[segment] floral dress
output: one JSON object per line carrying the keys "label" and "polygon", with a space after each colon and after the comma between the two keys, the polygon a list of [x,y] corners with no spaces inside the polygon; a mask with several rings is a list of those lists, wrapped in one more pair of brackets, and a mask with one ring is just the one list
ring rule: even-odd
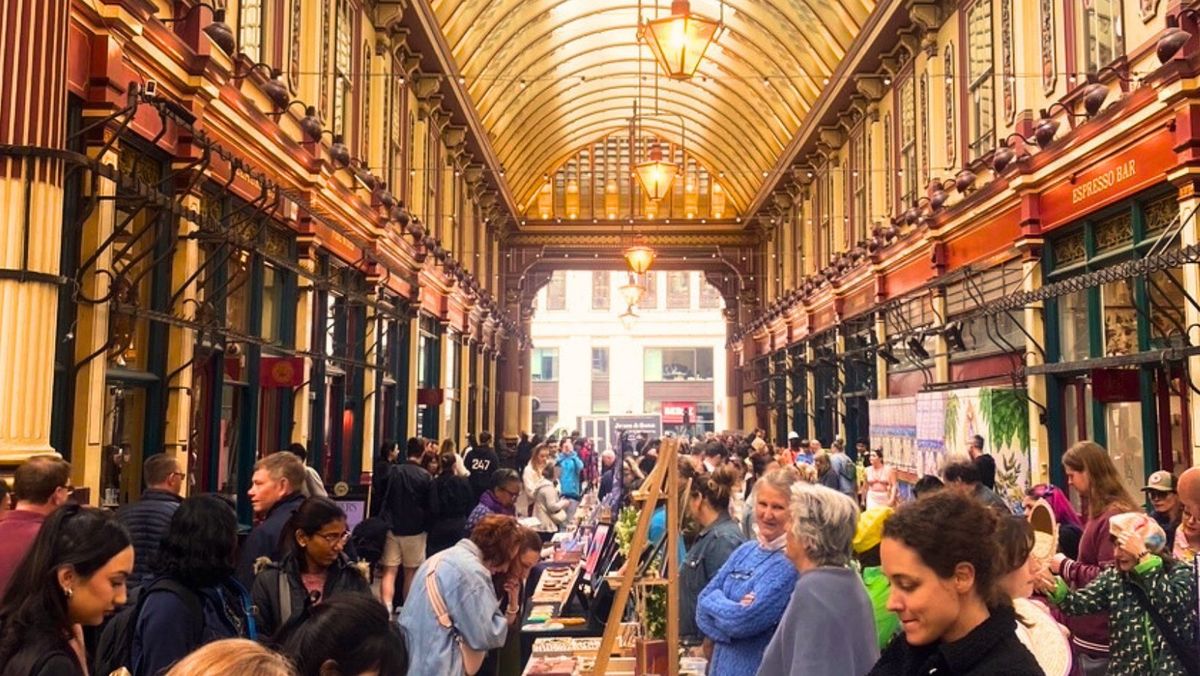
{"label": "floral dress", "polygon": [[1191,640],[1195,636],[1197,620],[1194,604],[1196,592],[1193,567],[1178,561],[1168,566],[1158,556],[1151,556],[1129,573],[1124,573],[1115,568],[1107,568],[1083,589],[1071,592],[1061,579],[1051,598],[1064,614],[1073,615],[1108,612],[1111,654],[1108,671],[1109,676],[1187,676],[1187,672],[1136,595],[1134,585],[1142,586],[1150,602],[1181,640]]}

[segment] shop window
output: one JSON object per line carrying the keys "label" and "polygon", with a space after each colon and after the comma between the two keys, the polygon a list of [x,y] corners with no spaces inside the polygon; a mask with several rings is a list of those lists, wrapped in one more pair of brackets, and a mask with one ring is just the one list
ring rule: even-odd
{"label": "shop window", "polygon": [[1109,402],[1104,405],[1105,427],[1109,456],[1116,468],[1119,477],[1131,495],[1138,495],[1145,481],[1145,465],[1142,420],[1142,404],[1139,400],[1131,402]]}
{"label": "shop window", "polygon": [[558,348],[534,348],[531,352],[531,379],[536,382],[549,382],[558,380],[559,357]]}
{"label": "shop window", "polygon": [[713,348],[647,348],[644,352],[644,380],[648,382],[690,380],[708,380],[713,378]]}
{"label": "shop window", "polygon": [[1061,360],[1068,362],[1082,360],[1090,357],[1088,317],[1088,295],[1086,290],[1063,295],[1057,299],[1059,352]]}
{"label": "shop window", "polygon": [[1079,229],[1056,240],[1052,249],[1054,258],[1055,268],[1060,269],[1084,262],[1087,257],[1087,253],[1083,230]]}
{"label": "shop window", "polygon": [[667,290],[666,295],[666,309],[688,309],[690,305],[690,273],[677,271],[666,272]]}
{"label": "shop window", "polygon": [[555,271],[551,276],[546,288],[546,309],[553,311],[566,310],[566,274],[562,271]]}
{"label": "shop window", "polygon": [[1129,209],[1123,209],[1122,211],[1095,224],[1093,228],[1097,254],[1103,254],[1127,248],[1133,243],[1132,215]]}
{"label": "shop window", "polygon": [[990,152],[995,145],[994,136],[995,117],[994,112],[994,62],[992,12],[991,0],[979,0],[972,5],[967,14],[968,52],[968,120],[970,135],[970,159],[974,161]]}
{"label": "shop window", "polygon": [[722,304],[722,298],[719,290],[706,280],[702,280],[700,287],[699,307],[702,309],[719,309]]}
{"label": "shop window", "polygon": [[591,406],[591,414],[601,415],[610,413],[610,405],[608,400],[593,399]]}
{"label": "shop window", "polygon": [[275,344],[281,344],[283,340],[284,293],[285,287],[282,273],[271,266],[263,266],[263,291],[262,324],[261,336],[266,341]]}
{"label": "shop window", "polygon": [[[868,208],[869,162],[869,136],[865,130],[865,124],[860,124],[853,133],[850,141],[851,147],[850,179],[851,193],[851,207],[849,215],[851,226],[847,231],[846,242],[864,241],[868,239],[868,224],[870,220]],[[803,240],[802,234],[798,239]]]}
{"label": "shop window", "polygon": [[591,351],[591,359],[592,361],[591,372],[593,380],[607,380],[609,377],[609,347],[593,347]]}
{"label": "shop window", "polygon": [[444,363],[444,370],[445,396],[442,406],[445,425],[445,432],[448,438],[457,439],[459,435],[458,424],[458,412],[462,386],[460,367],[461,352],[462,346],[460,333],[451,331],[447,336],[447,347]]}
{"label": "shop window", "polygon": [[[894,206],[894,186],[892,176],[893,163],[892,152],[892,118],[890,112],[884,114],[882,129],[883,140],[884,174],[885,202],[890,214]],[[819,247],[816,253],[816,268],[824,267],[824,262],[820,256]]]}
{"label": "shop window", "polygon": [[1173,195],[1168,195],[1147,203],[1144,210],[1144,227],[1147,235],[1157,235],[1178,219],[1180,215],[1178,202]]}
{"label": "shop window", "polygon": [[1152,347],[1158,348],[1169,347],[1182,347],[1185,342],[1186,326],[1184,309],[1187,303],[1183,288],[1182,270],[1177,268],[1153,272],[1147,279],[1147,293],[1151,307],[1150,318]]}
{"label": "shop window", "polygon": [[1088,74],[1093,74],[1123,55],[1123,49],[1122,0],[1081,0],[1079,9],[1081,16],[1083,40],[1082,47],[1085,51],[1084,60]]}
{"label": "shop window", "polygon": [[832,254],[832,235],[831,228],[832,194],[829,168],[825,167],[819,171],[816,177],[813,206],[817,221],[817,229],[815,235],[815,249],[817,267],[823,267],[830,261]]}
{"label": "shop window", "polygon": [[592,310],[609,310],[611,305],[611,273],[608,271],[594,271],[591,276],[592,278]]}
{"label": "shop window", "polygon": [[1125,279],[1108,283],[1101,287],[1101,296],[1103,308],[1103,334],[1104,356],[1110,357],[1130,355],[1138,352],[1137,330],[1138,312],[1134,304],[1132,280]]}

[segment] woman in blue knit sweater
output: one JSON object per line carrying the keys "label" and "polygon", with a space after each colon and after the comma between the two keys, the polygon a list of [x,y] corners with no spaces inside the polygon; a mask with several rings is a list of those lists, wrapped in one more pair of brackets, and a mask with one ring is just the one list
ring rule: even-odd
{"label": "woman in blue knit sweater", "polygon": [[696,624],[713,648],[709,673],[718,676],[756,673],[766,648],[781,619],[797,579],[797,572],[785,553],[791,488],[798,478],[791,469],[779,469],[769,473],[756,482],[753,499],[757,539],[745,543],[735,550],[700,595],[697,602]]}

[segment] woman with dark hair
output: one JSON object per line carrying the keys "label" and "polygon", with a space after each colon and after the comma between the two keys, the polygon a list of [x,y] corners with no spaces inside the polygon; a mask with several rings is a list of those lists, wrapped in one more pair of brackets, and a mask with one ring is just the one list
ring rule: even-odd
{"label": "woman with dark hair", "polygon": [[184,500],[173,516],[155,568],[157,576],[142,588],[139,613],[134,620],[134,635],[131,653],[133,676],[155,676],[200,646],[226,638],[257,638],[249,595],[235,577],[237,538],[237,521],[233,510],[221,498],[204,495]]}
{"label": "woman with dark hair", "polygon": [[346,514],[337,504],[326,498],[308,498],[300,505],[285,528],[281,548],[284,554],[279,563],[267,561],[255,578],[252,593],[260,634],[272,637],[278,629],[294,617],[302,616],[312,607],[339,594],[353,592],[370,593],[365,571],[350,562],[342,550],[349,537]]}
{"label": "woman with dark hair", "polygon": [[377,516],[383,503],[383,496],[386,491],[386,485],[390,468],[397,462],[400,452],[400,447],[396,442],[388,440],[381,443],[380,447],[374,459],[372,477],[370,515]]}
{"label": "woman with dark hair", "polygon": [[462,538],[466,527],[467,517],[475,506],[474,494],[468,479],[456,471],[455,459],[459,456],[451,450],[442,454],[439,474],[434,478],[431,499],[432,504],[426,550],[427,556],[431,556],[452,546]]}
{"label": "woman with dark hair", "polygon": [[1032,598],[1037,577],[1045,563],[1033,555],[1035,533],[1029,521],[1022,517],[1005,515],[999,521],[996,536],[998,547],[997,569],[999,590],[1012,600],[1017,620],[1017,637],[1030,651],[1047,676],[1069,676],[1072,666],[1072,655],[1066,628],[1059,624],[1044,605]]}
{"label": "woman with dark hair", "polygon": [[730,514],[729,507],[733,492],[739,478],[737,465],[730,463],[718,467],[708,474],[698,476],[691,482],[687,505],[689,514],[701,528],[696,540],[686,554],[680,573],[680,637],[697,642],[703,638],[696,624],[696,604],[700,593],[721,568],[729,557],[744,541],[741,530]]}
{"label": "woman with dark hair", "polygon": [[[1072,559],[1060,553],[1055,554],[1049,565],[1050,572],[1061,576],[1072,590],[1081,590],[1099,576],[1104,569],[1112,567],[1116,558],[1116,547],[1109,535],[1109,521],[1114,515],[1139,510],[1139,504],[1126,489],[1114,464],[1107,451],[1095,442],[1083,441],[1075,444],[1063,455],[1062,464],[1070,484],[1079,494],[1086,508],[1087,520],[1080,539],[1077,559]],[[1102,612],[1069,617],[1066,623],[1072,634],[1071,641],[1076,650],[1078,671],[1085,676],[1101,676],[1108,672],[1109,644],[1108,614]]]}
{"label": "woman with dark hair", "polygon": [[420,646],[420,650],[412,655],[411,673],[426,676],[456,676],[477,671],[479,664],[473,664],[469,671],[464,668],[464,651],[469,651],[482,662],[484,652],[505,644],[509,625],[516,622],[522,589],[518,583],[509,582],[504,585],[508,598],[508,610],[503,612],[494,590],[492,576],[510,570],[521,546],[524,528],[513,517],[491,514],[483,517],[467,539],[423,562],[398,620],[409,646]]}
{"label": "woman with dark hair", "polygon": [[400,675],[406,673],[408,660],[403,636],[389,618],[386,608],[370,593],[344,593],[314,607],[306,620],[286,627],[281,651],[294,662],[299,676],[356,676],[360,674]]}
{"label": "woman with dark hair", "polygon": [[904,505],[885,523],[881,548],[882,567],[891,584],[887,608],[899,616],[903,631],[889,644],[870,673],[874,676],[904,676],[933,673],[978,676],[1043,676],[1043,672],[1028,649],[1022,645],[1015,634],[1016,620],[1010,600],[997,588],[999,554],[996,539],[998,513],[971,496],[960,491],[941,490]]}
{"label": "woman with dark hair", "polygon": [[133,570],[134,554],[129,534],[108,512],[68,504],[55,511],[42,525],[29,550],[18,566],[0,603],[0,676],[81,676],[87,673],[81,626],[97,626],[112,612],[126,601],[126,580]]}

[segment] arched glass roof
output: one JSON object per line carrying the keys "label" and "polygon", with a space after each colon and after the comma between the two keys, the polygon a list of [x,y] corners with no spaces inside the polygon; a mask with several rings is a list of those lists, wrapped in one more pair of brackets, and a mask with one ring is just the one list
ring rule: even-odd
{"label": "arched glass roof", "polygon": [[[736,204],[750,204],[765,172],[772,168],[874,6],[874,0],[729,0],[724,3],[725,29],[709,49],[695,78],[678,82],[656,75],[657,67],[648,49],[637,41],[639,2],[624,0],[432,0],[433,7],[466,85],[498,156],[517,203],[527,204],[542,186],[544,177],[589,140],[629,128],[636,100],[642,113],[658,113],[637,122],[646,132],[674,140],[686,134],[685,145],[707,167],[725,173],[723,183]],[[722,10],[719,0],[691,0],[691,11],[718,19]],[[641,2],[643,18],[669,15],[669,0]]]}

